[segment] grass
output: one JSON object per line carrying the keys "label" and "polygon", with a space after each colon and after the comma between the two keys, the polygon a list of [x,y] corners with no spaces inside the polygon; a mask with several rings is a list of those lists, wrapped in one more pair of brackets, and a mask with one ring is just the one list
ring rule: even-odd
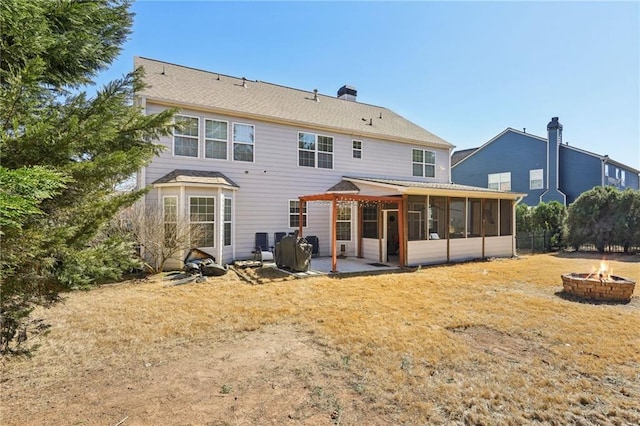
{"label": "grass", "polygon": [[[311,384],[305,396],[315,410],[329,410],[328,423],[348,424],[350,418],[368,418],[366,413],[374,413],[382,424],[458,423],[463,424],[517,424],[537,422],[553,424],[640,424],[640,284],[631,303],[618,305],[582,303],[559,297],[561,273],[590,272],[600,259],[595,256],[545,254],[520,258],[422,268],[418,272],[343,278],[322,277],[299,280],[258,273],[261,285],[249,285],[232,274],[203,283],[168,288],[153,279],[107,286],[88,292],[69,294],[64,304],[37,313],[53,325],[33,358],[4,360],[1,405],[9,403],[10,411],[1,412],[7,424],[29,423],[27,415],[47,408],[37,402],[42,392],[60,392],[79,370],[103,375],[135,364],[156,365],[177,360],[201,347],[224,347],[234,336],[248,335],[272,326],[292,327],[310,335],[325,356],[314,368],[320,373],[303,378]],[[610,260],[614,274],[640,281],[640,259],[637,255]],[[243,386],[227,382],[217,386],[217,393],[241,395]],[[316,383],[319,377],[332,377],[333,389]],[[349,398],[360,398],[358,404],[350,404]],[[360,411],[360,417],[350,415],[350,411]]]}

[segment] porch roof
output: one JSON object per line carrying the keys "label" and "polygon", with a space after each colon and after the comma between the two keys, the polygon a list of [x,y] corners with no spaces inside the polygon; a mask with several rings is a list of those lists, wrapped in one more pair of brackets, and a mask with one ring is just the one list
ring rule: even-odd
{"label": "porch roof", "polygon": [[499,199],[517,199],[526,196],[526,194],[507,191],[493,190],[493,189],[450,183],[439,183],[396,179],[365,177],[354,177],[344,176],[342,180],[356,184],[354,185],[363,184],[387,188],[391,191],[396,191],[397,193],[411,195],[432,195],[462,197],[477,197]]}
{"label": "porch roof", "polygon": [[169,173],[154,181],[151,185],[160,186],[171,186],[185,184],[213,185],[222,186],[233,188],[239,188],[239,186],[233,181],[220,172],[214,171],[204,171],[180,169],[176,169]]}

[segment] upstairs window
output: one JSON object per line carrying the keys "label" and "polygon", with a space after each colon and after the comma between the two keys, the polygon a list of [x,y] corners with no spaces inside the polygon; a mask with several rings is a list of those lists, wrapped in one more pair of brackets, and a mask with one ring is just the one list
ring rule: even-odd
{"label": "upstairs window", "polygon": [[357,140],[353,140],[352,143],[352,157],[356,159],[361,159],[362,157],[362,142]]}
{"label": "upstairs window", "polygon": [[310,167],[332,169],[333,167],[333,137],[318,135],[312,133],[298,132],[298,142],[299,166],[304,167]]}
{"label": "upstairs window", "polygon": [[228,125],[225,121],[205,119],[205,158],[222,159],[227,160]]}
{"label": "upstairs window", "polygon": [[174,129],[174,155],[179,156],[198,157],[199,133],[199,119],[196,117],[192,117],[177,115],[175,118],[176,127]]}
{"label": "upstairs window", "polygon": [[502,173],[496,173],[488,175],[488,188],[496,190],[509,191],[511,190],[511,172],[504,172]]}
{"label": "upstairs window", "polygon": [[536,169],[534,170],[530,170],[530,189],[532,190],[539,189],[543,189],[544,187],[543,174],[543,169]]}
{"label": "upstairs window", "polygon": [[433,151],[418,149],[412,149],[412,175],[416,177],[435,177],[435,152]]}
{"label": "upstairs window", "polygon": [[[289,227],[294,228],[299,228],[300,210],[300,200],[289,200]],[[303,213],[303,227],[307,227],[307,205],[305,202]]]}
{"label": "upstairs window", "polygon": [[254,162],[254,140],[255,130],[253,125],[233,123],[233,159],[237,161]]}

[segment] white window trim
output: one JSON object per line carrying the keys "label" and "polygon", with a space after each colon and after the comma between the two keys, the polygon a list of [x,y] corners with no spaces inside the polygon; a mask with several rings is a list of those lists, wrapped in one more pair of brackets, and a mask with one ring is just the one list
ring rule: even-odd
{"label": "white window trim", "polygon": [[[335,162],[335,138],[332,136],[310,132],[304,131],[298,131],[297,136],[296,142],[297,152],[297,166],[301,168],[312,168],[324,170],[333,170]],[[311,152],[311,150],[305,149],[301,149],[299,145],[300,134],[306,134],[314,136],[314,167],[300,165],[300,161],[299,154],[300,151]],[[331,168],[318,167],[318,154],[320,153],[331,154],[332,158],[331,164]],[[332,139],[332,152],[322,151],[319,150],[319,144],[318,137],[324,137]]]}
{"label": "white window trim", "polygon": [[[198,120],[198,135],[197,137],[181,135],[175,135],[175,128],[172,133],[172,155],[176,157],[187,158],[200,158],[201,152],[200,136],[202,132],[201,125],[201,117],[192,115],[184,114],[177,114],[174,118],[174,125],[177,117],[194,118]],[[197,156],[187,156],[175,153],[175,136],[190,138],[195,138],[197,141]]]}
{"label": "white window trim", "polygon": [[[177,232],[178,223],[180,219],[179,201],[178,196],[170,195],[172,196],[162,196],[162,215],[163,231],[162,238],[163,244],[167,241],[166,228],[166,224],[175,224]],[[175,220],[171,221],[167,221],[166,218],[165,207],[167,199],[175,199]]]}
{"label": "white window trim", "polygon": [[[340,240],[336,235],[336,241],[345,242],[349,242],[353,241],[353,216],[354,218],[353,209],[353,204],[348,205],[338,206],[337,212],[336,223],[336,229],[338,223],[349,223],[349,228],[350,240]],[[349,220],[339,219],[340,209],[341,208],[345,209],[349,211]]]}
{"label": "white window trim", "polygon": [[[411,176],[414,177],[432,178],[432,179],[436,177],[436,169],[437,155],[436,151],[426,149],[418,148],[412,148],[411,153]],[[419,163],[413,160],[414,151],[422,151],[423,155],[423,162]],[[419,177],[413,174],[413,168],[414,164],[421,164],[422,168],[422,173]],[[433,166],[434,171],[433,176],[426,176],[425,169],[426,165]],[[426,153],[428,152],[433,153],[434,161],[433,163],[426,163]]]}
{"label": "white window trim", "polygon": [[[217,247],[216,242],[216,209],[216,203],[217,201],[215,196],[197,195],[189,195],[188,198],[188,212],[187,216],[189,225],[194,224],[213,224],[214,234],[212,237],[214,246],[199,246],[197,247],[215,248]],[[214,203],[213,210],[213,221],[191,221],[191,200],[195,198],[200,198],[213,199]]]}
{"label": "white window trim", "polygon": [[[221,199],[223,200],[222,204],[222,224],[223,236],[222,241],[223,247],[230,247],[233,243],[233,198],[231,197],[225,196]],[[226,223],[229,224],[230,230],[229,240],[229,244],[225,244],[226,233],[224,233]],[[226,218],[226,205],[227,201],[229,202],[231,211],[230,212],[230,217],[228,221]]]}
{"label": "white window trim", "polygon": [[[203,157],[208,160],[221,161],[228,161],[229,159],[230,134],[230,125],[229,121],[212,118],[204,118],[203,123],[203,141],[204,139],[203,148]],[[207,138],[206,133],[206,121],[213,121],[217,122],[226,123],[227,127],[227,134],[225,140],[212,138]],[[208,157],[206,147],[207,141],[224,142],[226,143],[226,156],[224,159],[220,158]],[[255,142],[255,132],[254,134],[254,144]],[[254,159],[255,157],[255,147],[254,149]]]}
{"label": "white window trim", "polygon": [[[252,124],[240,122],[232,122],[230,133],[231,145],[231,155],[232,161],[243,163],[255,163],[256,159],[256,138],[257,140],[256,131],[256,125]],[[253,128],[253,143],[241,142],[236,142],[234,138],[234,129],[235,125],[249,126]],[[252,145],[253,149],[252,161],[238,160],[235,159],[235,143],[246,145]]]}
{"label": "white window trim", "polygon": [[[291,214],[291,202],[297,202],[301,203],[299,199],[289,199],[287,203],[287,219],[288,217],[287,224],[289,229],[299,229],[299,227],[295,227],[291,226],[291,218],[293,214],[292,212]],[[303,217],[303,229],[308,227],[309,222],[308,211],[308,203],[304,202],[304,207],[303,216],[306,216],[306,225],[304,225],[305,222]]]}
{"label": "white window trim", "polygon": [[[499,172],[495,173],[489,173],[487,179],[487,188],[492,189],[491,186],[490,177],[493,176],[498,176],[498,187],[493,189],[495,189],[503,191],[511,191],[511,183],[512,181],[511,176],[511,172]],[[502,184],[507,182],[506,180],[502,180],[502,176],[508,174],[509,178],[508,183],[509,181],[509,189],[504,189],[506,190],[501,189]]]}
{"label": "white window trim", "polygon": [[[530,190],[539,190],[544,189],[544,170],[542,169],[531,169],[529,172],[529,186]],[[539,181],[541,182],[539,187],[534,187],[533,182],[535,181]],[[539,178],[534,179],[532,175],[535,172],[539,172]]]}
{"label": "white window trim", "polygon": [[[354,140],[356,139],[352,140],[352,158],[358,160],[362,160],[363,158],[363,144],[362,140]],[[358,142],[360,143],[360,147],[359,149],[354,147],[353,144],[354,142]],[[356,157],[353,155],[356,151],[360,153],[360,157]]]}

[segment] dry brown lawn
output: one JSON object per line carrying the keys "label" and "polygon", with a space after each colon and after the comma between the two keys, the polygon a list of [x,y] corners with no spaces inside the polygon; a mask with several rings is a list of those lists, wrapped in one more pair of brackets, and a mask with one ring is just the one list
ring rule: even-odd
{"label": "dry brown lawn", "polygon": [[[254,285],[232,273],[200,283],[169,287],[159,276],[66,295],[64,303],[35,313],[51,324],[50,334],[36,339],[40,347],[31,358],[2,359],[0,418],[2,425],[169,425],[246,425],[531,424],[640,424],[640,284],[630,304],[586,304],[560,297],[562,272],[590,272],[600,259],[596,256],[547,254],[502,260],[423,268],[417,271],[371,276],[296,279],[267,270],[246,270]],[[636,280],[640,279],[640,256],[621,256],[610,260],[615,274]]]}

